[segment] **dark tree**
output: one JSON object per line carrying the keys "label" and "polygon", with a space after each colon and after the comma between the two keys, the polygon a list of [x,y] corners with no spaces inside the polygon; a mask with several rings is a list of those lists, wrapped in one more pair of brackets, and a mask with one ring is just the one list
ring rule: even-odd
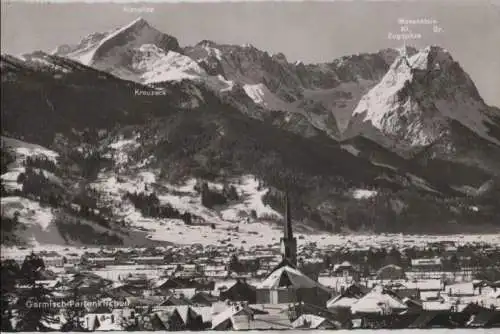
{"label": "dark tree", "polygon": [[64,310],[64,314],[66,321],[61,327],[61,331],[70,332],[77,332],[85,330],[82,322],[81,318],[85,315],[86,311],[82,304],[78,302],[82,301],[82,297],[76,288],[72,290],[71,298],[76,304],[71,305]]}
{"label": "dark tree", "polygon": [[16,331],[47,331],[47,326],[56,322],[54,318],[56,311],[51,305],[52,297],[51,292],[42,285],[37,283],[37,280],[41,278],[42,271],[46,268],[42,259],[33,253],[25,257],[25,259],[21,268],[21,281],[29,287],[21,291],[17,303],[18,317],[23,320],[16,324]]}
{"label": "dark tree", "polygon": [[236,254],[233,254],[231,257],[228,270],[232,272],[239,273],[243,271],[243,266],[239,260]]}
{"label": "dark tree", "polygon": [[222,194],[221,194],[216,191],[209,189],[208,185],[205,181],[202,185],[201,190],[201,199],[202,205],[208,208],[212,208],[217,205],[223,205],[227,203],[227,201],[226,197]]}
{"label": "dark tree", "polygon": [[1,277],[1,290],[0,301],[1,319],[0,330],[3,332],[9,331],[13,331],[14,329],[11,324],[12,314],[11,310],[13,301],[15,298],[15,283],[19,277],[20,271],[19,265],[15,261],[10,259],[2,262],[0,267]]}
{"label": "dark tree", "polygon": [[45,265],[42,258],[32,252],[30,255],[27,255],[21,267],[20,276],[21,280],[27,284],[32,284],[33,282],[42,278],[42,273],[45,269]]}

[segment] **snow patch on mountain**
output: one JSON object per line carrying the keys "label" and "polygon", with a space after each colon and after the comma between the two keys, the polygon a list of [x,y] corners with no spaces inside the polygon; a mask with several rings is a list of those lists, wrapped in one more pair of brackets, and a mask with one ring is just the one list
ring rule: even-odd
{"label": "snow patch on mountain", "polygon": [[366,189],[356,189],[352,191],[352,194],[353,198],[358,199],[366,199],[371,198],[377,195],[377,191],[370,190]]}
{"label": "snow patch on mountain", "polygon": [[203,47],[207,52],[209,56],[214,56],[218,61],[222,61],[222,53],[218,48],[212,47],[207,44],[204,44]]}
{"label": "snow patch on mountain", "polygon": [[358,155],[362,152],[353,146],[353,145],[344,144],[340,146],[342,149],[350,153],[355,156],[360,156]]}
{"label": "snow patch on mountain", "polygon": [[273,217],[280,220],[283,216],[268,205],[264,204],[262,198],[270,190],[266,188],[259,188],[259,183],[253,176],[249,175],[243,177],[235,183],[233,183],[239,195],[243,198],[243,202],[232,206],[229,208],[221,212],[222,218],[227,221],[236,221],[241,219],[242,214],[245,216],[250,216],[252,212],[255,212],[257,218],[268,218]]}
{"label": "snow patch on mountain", "polygon": [[288,111],[290,108],[290,104],[284,101],[271,92],[264,84],[261,83],[257,84],[246,84],[242,86],[248,96],[257,104],[269,110],[276,111]]}
{"label": "snow patch on mountain", "polygon": [[1,198],[1,203],[2,217],[13,218],[17,213],[19,221],[24,227],[19,230],[17,234],[24,240],[30,244],[35,246],[43,244],[64,244],[65,242],[54,223],[53,225],[54,216],[51,208],[47,207],[42,207],[40,203],[26,198],[14,196]]}
{"label": "snow patch on mountain", "polygon": [[6,189],[12,191],[17,190],[21,191],[22,189],[22,184],[17,182],[19,175],[25,172],[25,168],[23,167],[15,167],[13,168],[9,168],[9,171],[1,175],[1,178],[2,182]]}
{"label": "snow patch on mountain", "polygon": [[179,53],[172,51],[166,52],[154,45],[148,44],[135,49],[134,58],[132,62],[132,69],[141,75],[133,81],[149,84],[170,81],[190,80],[203,83],[216,91],[223,91],[232,88],[232,82],[226,80],[221,76],[209,76],[206,72],[199,64],[192,59]]}
{"label": "snow patch on mountain", "polygon": [[166,52],[154,45],[146,44],[136,49],[136,53],[132,65],[133,69],[140,73],[144,73],[140,77],[140,81],[147,84],[166,81],[176,81],[186,79],[197,79],[206,75],[205,71],[194,61],[190,58],[173,51]]}
{"label": "snow patch on mountain", "polygon": [[371,162],[373,165],[389,169],[395,171],[399,170],[396,167],[386,164],[375,161],[372,160]]}

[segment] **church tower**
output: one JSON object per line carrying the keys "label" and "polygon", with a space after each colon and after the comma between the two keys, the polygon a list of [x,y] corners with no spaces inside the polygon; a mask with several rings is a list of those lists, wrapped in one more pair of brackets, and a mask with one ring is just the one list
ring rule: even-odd
{"label": "church tower", "polygon": [[281,250],[282,256],[284,261],[286,261],[291,265],[296,268],[297,266],[297,239],[293,236],[292,225],[290,210],[290,203],[288,193],[286,191],[285,198],[284,234],[280,241],[281,245]]}

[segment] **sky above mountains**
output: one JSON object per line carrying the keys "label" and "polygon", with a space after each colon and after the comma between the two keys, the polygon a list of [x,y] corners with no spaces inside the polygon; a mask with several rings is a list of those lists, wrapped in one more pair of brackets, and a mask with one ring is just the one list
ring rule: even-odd
{"label": "sky above mountains", "polygon": [[325,62],[341,56],[363,52],[374,52],[385,47],[399,47],[403,45],[402,41],[388,38],[388,33],[401,34],[401,28],[397,19],[424,19],[435,20],[442,32],[433,32],[433,25],[409,25],[412,34],[420,34],[421,38],[406,42],[419,48],[431,44],[437,44],[449,50],[453,56],[471,76],[486,102],[492,105],[500,106],[500,18],[500,6],[483,2],[416,1],[412,2],[323,2],[283,3],[276,2],[214,3],[169,3],[89,4],[82,3],[66,4],[47,4],[2,2],[1,21],[1,41],[2,53],[19,54],[36,50],[51,51],[58,45],[76,43],[90,33],[108,31],[124,25],[140,16],[159,30],[177,37],[182,46],[194,44],[206,38],[220,43],[239,44],[251,43],[258,48],[272,52],[283,52],[290,61]]}

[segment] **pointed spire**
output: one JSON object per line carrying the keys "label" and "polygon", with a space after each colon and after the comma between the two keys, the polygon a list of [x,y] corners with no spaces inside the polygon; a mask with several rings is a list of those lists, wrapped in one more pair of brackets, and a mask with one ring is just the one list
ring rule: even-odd
{"label": "pointed spire", "polygon": [[288,190],[286,190],[285,195],[285,210],[284,239],[289,240],[293,239],[292,223],[291,221],[290,204]]}

